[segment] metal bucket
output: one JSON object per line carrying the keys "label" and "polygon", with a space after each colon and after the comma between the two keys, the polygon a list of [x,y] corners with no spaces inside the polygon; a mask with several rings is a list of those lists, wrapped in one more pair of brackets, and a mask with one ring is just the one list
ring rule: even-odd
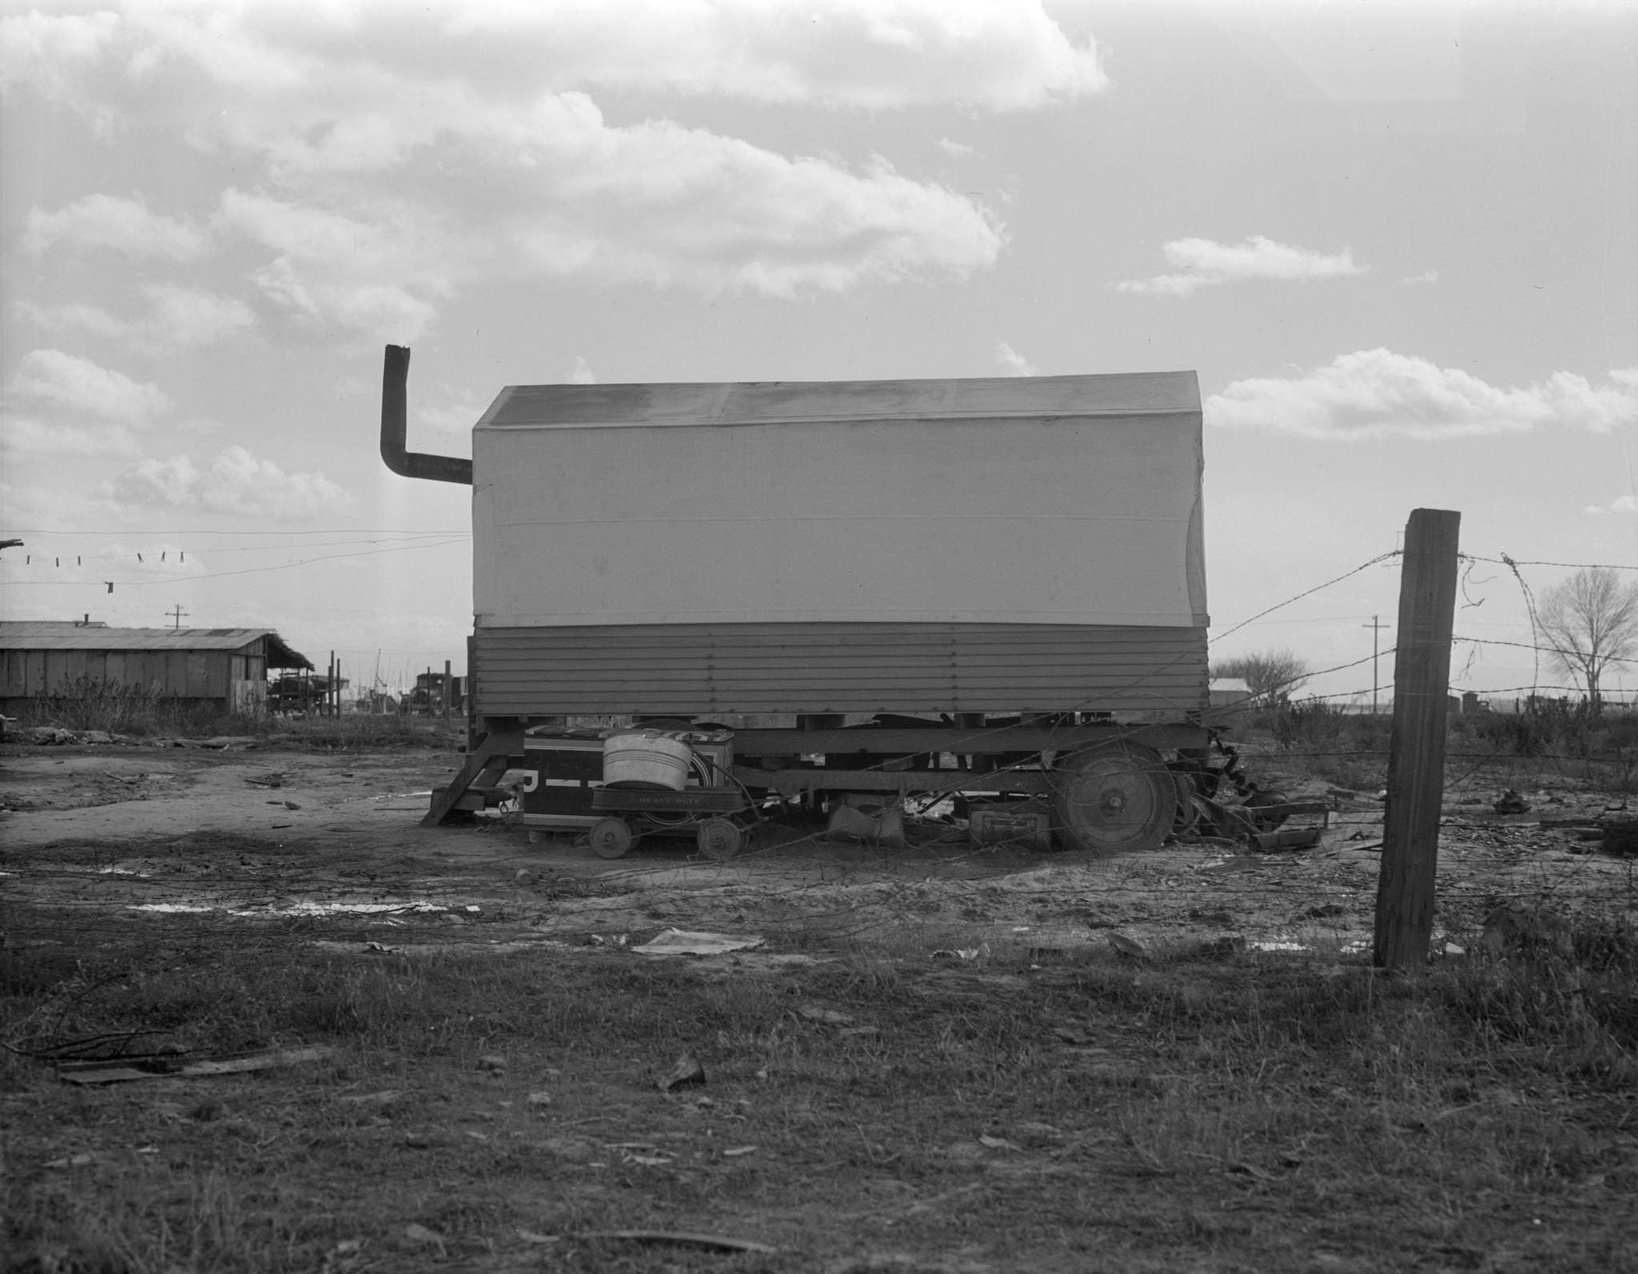
{"label": "metal bucket", "polygon": [[609,736],[603,742],[603,777],[605,785],[612,786],[680,791],[685,788],[693,753],[688,744],[675,736],[659,731],[635,731]]}

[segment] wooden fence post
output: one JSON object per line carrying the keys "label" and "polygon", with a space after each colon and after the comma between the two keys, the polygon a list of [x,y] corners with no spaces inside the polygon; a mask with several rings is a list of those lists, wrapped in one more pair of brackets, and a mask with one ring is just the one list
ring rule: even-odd
{"label": "wooden fence post", "polygon": [[1384,968],[1421,967],[1428,958],[1434,910],[1439,821],[1443,787],[1450,654],[1458,563],[1459,512],[1418,508],[1412,512],[1405,533],[1394,676],[1394,694],[1382,854],[1375,917],[1374,964]]}

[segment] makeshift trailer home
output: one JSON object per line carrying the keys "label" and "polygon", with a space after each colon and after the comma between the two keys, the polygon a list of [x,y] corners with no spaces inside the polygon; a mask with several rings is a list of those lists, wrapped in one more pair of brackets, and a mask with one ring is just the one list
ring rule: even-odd
{"label": "makeshift trailer home", "polygon": [[[387,347],[380,442],[387,466],[406,476],[473,485],[474,629],[470,650],[472,733],[467,762],[455,782],[435,795],[428,822],[488,798],[499,775],[547,748],[539,736],[586,718],[673,729],[695,746],[675,795],[649,794],[670,819],[699,806],[702,848],[738,845],[720,825],[768,795],[832,800],[873,793],[978,793],[1051,803],[1060,840],[1098,850],[1158,845],[1209,745],[1200,397],[1194,372],[918,381],[507,386],[474,426],[472,461],[406,451],[407,348]],[[647,825],[600,789],[583,812],[599,852],[620,853]],[[586,780],[590,758],[563,765]]]}

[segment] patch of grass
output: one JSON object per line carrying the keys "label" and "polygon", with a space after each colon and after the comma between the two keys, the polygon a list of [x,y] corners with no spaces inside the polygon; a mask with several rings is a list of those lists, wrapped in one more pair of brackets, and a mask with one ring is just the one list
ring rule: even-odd
{"label": "patch of grass", "polygon": [[[966,945],[958,928],[816,965],[749,977],[607,949],[507,955],[337,954],[311,947],[298,927],[177,925],[153,918],[108,925],[70,966],[45,940],[61,920],[46,915],[11,926],[0,1006],[9,1051],[0,1062],[11,1163],[4,1220],[8,1249],[74,1269],[419,1270],[459,1265],[577,1270],[1249,1269],[1306,1272],[1322,1252],[1344,1268],[1477,1268],[1614,1269],[1638,1235],[1627,1200],[1638,1187],[1638,1158],[1616,1117],[1635,1081],[1631,934],[1570,916],[1568,937],[1474,957],[1415,978],[1257,957],[1135,962],[1100,953],[1038,970],[1010,953],[954,963],[927,958],[928,940]],[[252,1076],[75,1090],[24,1055],[73,1039],[140,1029],[200,1050],[329,1043],[334,1062]],[[588,1237],[625,1229],[711,1231],[775,1244],[777,1259]],[[703,1064],[707,1082],[662,1093],[655,1083],[685,1051]],[[80,1168],[45,1165],[89,1154]]]}

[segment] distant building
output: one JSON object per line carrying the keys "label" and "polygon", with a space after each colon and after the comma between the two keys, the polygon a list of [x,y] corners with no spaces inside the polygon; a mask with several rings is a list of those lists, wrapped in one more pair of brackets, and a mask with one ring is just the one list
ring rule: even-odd
{"label": "distant building", "polygon": [[1208,686],[1210,708],[1217,709],[1244,707],[1249,706],[1254,694],[1249,685],[1243,678],[1224,677],[1211,679]]}
{"label": "distant building", "polygon": [[69,621],[0,621],[0,712],[11,713],[29,701],[55,694],[71,694],[97,687],[140,691],[192,705],[227,712],[260,712],[266,704],[268,669],[312,669],[312,663],[285,643],[274,630],[261,628],[169,629],[109,627],[103,624]]}

